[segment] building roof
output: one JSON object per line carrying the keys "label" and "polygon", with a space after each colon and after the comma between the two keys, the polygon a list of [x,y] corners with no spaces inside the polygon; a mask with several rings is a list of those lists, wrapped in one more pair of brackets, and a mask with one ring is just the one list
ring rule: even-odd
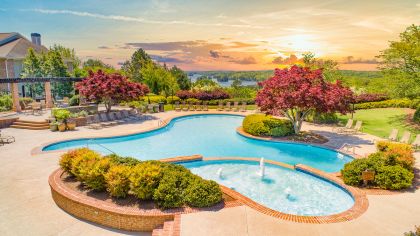
{"label": "building roof", "polygon": [[35,51],[39,53],[48,51],[49,50],[45,47],[41,45],[41,46],[34,44],[30,41],[18,33],[11,32],[13,33],[0,33],[0,58],[11,59],[24,59],[26,55],[29,48],[33,48]]}

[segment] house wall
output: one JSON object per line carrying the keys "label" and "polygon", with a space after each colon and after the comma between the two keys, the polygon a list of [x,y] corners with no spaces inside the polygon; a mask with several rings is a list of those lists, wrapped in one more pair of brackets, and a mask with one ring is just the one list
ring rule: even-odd
{"label": "house wall", "polygon": [[[0,79],[5,78],[13,77],[15,76],[14,69],[14,61],[9,59],[10,60],[0,59]],[[10,91],[10,85],[8,84],[0,84],[0,91]],[[6,68],[6,63],[7,61],[7,66]]]}

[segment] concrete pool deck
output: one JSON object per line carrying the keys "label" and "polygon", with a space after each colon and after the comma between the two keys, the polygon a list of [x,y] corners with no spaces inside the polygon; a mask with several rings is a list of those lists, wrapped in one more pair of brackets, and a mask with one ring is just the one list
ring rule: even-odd
{"label": "concrete pool deck", "polygon": [[[117,135],[148,130],[157,126],[159,119],[167,119],[175,116],[189,114],[196,114],[201,112],[179,112],[171,111],[150,115],[156,118],[137,123],[125,124],[99,130],[93,130],[82,127],[76,131],[60,133],[47,130],[25,130],[9,128],[2,129],[2,135],[12,135],[16,137],[16,143],[0,146],[0,220],[0,235],[109,235],[128,234],[139,235],[135,233],[114,230],[86,222],[73,217],[57,207],[52,199],[48,183],[48,177],[58,166],[59,153],[44,153],[40,155],[31,155],[31,150],[44,143],[65,139]],[[401,235],[410,230],[414,230],[414,225],[420,225],[420,191],[390,195],[369,196],[369,208],[362,216],[349,222],[329,224],[306,224],[280,220],[258,212],[246,206],[239,206],[212,212],[204,212],[189,214],[181,216],[181,235],[332,235]],[[345,143],[356,145],[355,150],[357,154],[363,156],[368,153],[375,151],[374,141],[381,139],[368,134],[348,135],[340,135],[333,133],[330,126],[304,124],[303,130],[311,130],[321,134],[330,139],[326,146],[338,148]],[[248,114],[246,113],[230,112],[234,114]],[[141,233],[140,235],[151,235],[149,233]],[[419,159],[419,153],[415,154]]]}

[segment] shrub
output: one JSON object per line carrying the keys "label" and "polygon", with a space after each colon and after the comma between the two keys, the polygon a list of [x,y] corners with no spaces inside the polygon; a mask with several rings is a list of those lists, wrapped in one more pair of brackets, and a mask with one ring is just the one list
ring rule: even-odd
{"label": "shrub", "polygon": [[73,175],[71,171],[73,166],[73,165],[72,161],[77,157],[78,157],[94,152],[87,148],[78,148],[80,149],[71,150],[61,156],[61,158],[59,162],[60,167],[66,172],[71,175]]}
{"label": "shrub", "polygon": [[166,98],[166,104],[174,104],[175,102],[179,102],[181,99],[179,97],[175,96],[170,96]]}
{"label": "shrub", "polygon": [[378,168],[384,164],[384,162],[381,155],[372,155],[367,158],[357,159],[345,164],[343,170],[341,170],[341,172],[343,179],[344,183],[349,185],[356,186],[362,184],[362,172],[366,170],[372,170],[376,172],[377,172]]}
{"label": "shrub", "polygon": [[254,115],[249,115],[245,117],[242,124],[244,131],[250,134],[258,136],[267,135],[268,135],[270,131],[269,127],[265,125],[263,121],[270,118],[268,116],[261,114],[252,114]]}
{"label": "shrub", "polygon": [[156,162],[144,162],[133,167],[132,172],[129,179],[130,181],[130,189],[138,199],[147,200],[152,199],[154,191],[158,186],[163,174],[162,171],[162,165]]}
{"label": "shrub", "polygon": [[158,187],[155,191],[153,197],[159,207],[163,208],[163,209],[179,207],[183,206],[184,204],[185,191],[189,184],[191,180],[195,178],[200,178],[193,175],[189,170],[182,166],[171,165],[170,167],[165,167],[164,174],[160,182]]}
{"label": "shrub", "polygon": [[400,108],[411,108],[415,109],[419,107],[420,105],[420,99],[416,99],[412,100],[408,99],[389,99],[391,100],[387,100],[376,102],[369,102],[365,103],[355,104],[354,109],[363,109],[384,108],[393,107]]}
{"label": "shrub", "polygon": [[193,207],[208,207],[214,205],[222,200],[222,193],[218,184],[214,181],[210,180],[205,180],[200,178],[196,178],[192,180],[185,192],[185,200],[187,204]]}
{"label": "shrub", "polygon": [[398,190],[407,188],[411,186],[413,178],[414,178],[414,174],[408,170],[398,165],[393,165],[395,166],[384,166],[379,169],[377,174],[375,176],[375,182],[378,187],[385,189]]}
{"label": "shrub", "polygon": [[86,179],[88,175],[89,169],[90,171],[92,164],[93,166],[96,162],[96,161],[100,159],[100,155],[96,152],[89,150],[84,153],[80,153],[80,154],[75,156],[71,162],[71,168],[70,173],[76,177],[80,182],[84,182]]}
{"label": "shrub", "polygon": [[280,137],[289,135],[294,133],[293,127],[292,123],[288,120],[284,119],[277,119],[272,117],[261,114],[254,114],[246,117],[245,118],[242,125],[245,132],[258,136],[267,135],[276,137]]}
{"label": "shrub", "polygon": [[118,197],[126,197],[129,191],[130,187],[129,174],[130,176],[130,168],[129,166],[121,165],[113,165],[115,166],[111,166],[106,174],[104,174],[104,178],[106,183],[107,189],[111,196]]}
{"label": "shrub", "polygon": [[53,109],[53,111],[52,112],[54,117],[59,121],[64,121],[70,117],[71,113],[71,112],[65,109]]}
{"label": "shrub", "polygon": [[98,160],[93,164],[90,163],[86,165],[86,175],[83,183],[88,187],[91,189],[99,191],[103,190],[106,188],[106,184],[104,175],[106,174],[112,163],[110,159],[108,158],[101,158]]}
{"label": "shrub", "polygon": [[420,107],[418,107],[415,112],[413,116],[413,122],[418,123],[416,124],[420,124]]}
{"label": "shrub", "polygon": [[377,147],[378,151],[383,153],[388,160],[387,161],[391,164],[389,165],[393,165],[397,164],[407,169],[411,170],[413,167],[415,161],[412,148],[411,145],[401,143],[397,143],[385,141],[380,141],[377,143]]}
{"label": "shrub", "polygon": [[355,99],[355,103],[359,103],[374,102],[382,101],[388,99],[388,97],[386,94],[368,93],[363,93],[365,94],[356,95],[354,99]]}
{"label": "shrub", "polygon": [[193,103],[196,104],[194,103],[200,102],[200,100],[193,98],[189,98],[185,101],[188,103]]}
{"label": "shrub", "polygon": [[104,158],[110,158],[113,163],[117,165],[134,166],[140,163],[140,160],[130,157],[122,157],[115,154],[112,154],[104,156]]}
{"label": "shrub", "polygon": [[318,124],[334,124],[338,122],[338,118],[336,113],[324,113],[312,112],[306,117],[306,121]]}
{"label": "shrub", "polygon": [[142,97],[142,101],[149,103],[150,100],[150,103],[166,103],[166,98],[164,96],[156,95],[147,95],[149,96],[144,96]]}
{"label": "shrub", "polygon": [[80,101],[80,95],[73,95],[69,100],[69,105],[72,106],[78,106]]}
{"label": "shrub", "polygon": [[1,96],[0,97],[0,107],[1,111],[8,111],[12,109],[13,104],[12,99],[10,95],[3,95]]}

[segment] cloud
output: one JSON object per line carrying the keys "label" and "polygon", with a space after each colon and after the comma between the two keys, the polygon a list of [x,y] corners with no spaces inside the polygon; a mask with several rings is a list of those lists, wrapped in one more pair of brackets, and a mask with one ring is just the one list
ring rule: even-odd
{"label": "cloud", "polygon": [[363,20],[357,22],[351,23],[351,25],[361,27],[368,29],[370,29],[382,31],[390,33],[394,32],[388,28],[385,27],[383,23],[384,22],[376,22],[372,20]]}
{"label": "cloud", "polygon": [[209,51],[210,57],[215,58],[219,58],[220,57],[220,53],[216,51],[211,50]]}
{"label": "cloud", "polygon": [[249,57],[241,58],[233,58],[228,61],[230,62],[243,65],[256,64],[257,64],[257,60],[253,57],[251,56],[247,56]]}
{"label": "cloud", "polygon": [[379,62],[375,59],[368,59],[356,58],[352,56],[348,56],[344,58],[342,62],[344,64],[378,64]]}
{"label": "cloud", "polygon": [[108,15],[96,13],[81,11],[66,10],[48,9],[34,8],[36,9],[19,9],[22,11],[27,11],[40,13],[45,14],[61,14],[78,16],[109,20],[121,21],[128,22],[133,22],[150,24],[171,25],[178,25],[201,26],[222,27],[245,28],[251,28],[262,29],[267,27],[249,24],[228,24],[220,22],[212,23],[203,23],[180,20],[165,21],[161,20],[152,20],[140,17],[135,17],[120,15]]}
{"label": "cloud", "polygon": [[297,62],[301,61],[301,59],[298,59],[296,55],[292,54],[288,57],[284,58],[280,56],[273,59],[272,63],[275,64],[288,65],[295,64]]}
{"label": "cloud", "polygon": [[178,58],[173,57],[169,57],[157,55],[150,55],[151,58],[156,61],[162,63],[185,63],[190,61]]}
{"label": "cloud", "polygon": [[106,46],[98,46],[98,49],[112,49],[110,47]]}

